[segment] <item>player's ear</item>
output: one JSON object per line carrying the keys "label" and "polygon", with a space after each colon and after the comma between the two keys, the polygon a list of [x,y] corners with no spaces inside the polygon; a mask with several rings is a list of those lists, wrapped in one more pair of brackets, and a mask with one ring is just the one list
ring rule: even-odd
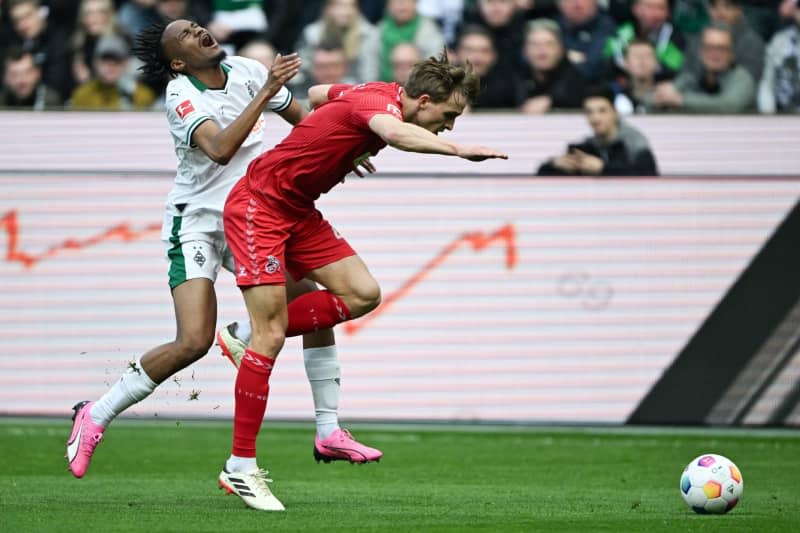
{"label": "player's ear", "polygon": [[419,109],[423,109],[430,103],[431,99],[430,95],[426,94],[422,94],[417,98],[418,104]]}
{"label": "player's ear", "polygon": [[185,67],[185,62],[182,60],[177,58],[173,58],[175,59],[170,60],[170,67],[173,72],[183,72]]}

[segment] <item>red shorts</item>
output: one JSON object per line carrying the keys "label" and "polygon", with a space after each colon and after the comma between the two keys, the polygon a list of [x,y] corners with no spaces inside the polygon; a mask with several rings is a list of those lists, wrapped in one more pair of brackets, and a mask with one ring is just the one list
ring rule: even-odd
{"label": "red shorts", "polygon": [[300,213],[287,211],[270,205],[267,199],[262,195],[250,193],[245,176],[234,186],[227,199],[224,210],[224,224],[226,240],[234,259],[237,285],[241,287],[274,284],[286,284],[285,270],[296,280],[302,279],[308,272],[356,254],[350,245],[328,222],[317,209],[311,208]]}

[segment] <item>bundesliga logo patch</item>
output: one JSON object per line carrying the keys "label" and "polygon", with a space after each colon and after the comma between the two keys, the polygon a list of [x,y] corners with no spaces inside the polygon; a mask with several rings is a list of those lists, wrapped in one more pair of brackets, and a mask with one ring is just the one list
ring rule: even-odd
{"label": "bundesliga logo patch", "polygon": [[177,113],[182,120],[189,114],[195,111],[195,110],[190,100],[186,100],[175,107]]}

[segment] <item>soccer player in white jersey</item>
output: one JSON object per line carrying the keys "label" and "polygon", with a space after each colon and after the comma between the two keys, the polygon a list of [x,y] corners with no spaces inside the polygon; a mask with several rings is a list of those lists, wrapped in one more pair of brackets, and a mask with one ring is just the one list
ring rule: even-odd
{"label": "soccer player in white jersey", "polygon": [[[66,447],[70,470],[76,478],[83,477],[107,426],[121,412],[150,395],[161,382],[205,355],[213,343],[217,314],[214,282],[221,266],[232,271],[232,259],[224,238],[221,213],[229,190],[245,173],[248,163],[263,151],[264,109],[271,109],[291,124],[297,124],[308,112],[283,85],[297,73],[301,62],[296,54],[277,57],[269,72],[258,62],[240,57],[228,57],[207,30],[185,19],[149,28],[138,35],[134,53],[144,62],[142,70],[148,76],[172,76],[166,90],[167,116],[179,164],[174,186],[167,199],[162,235],[169,263],[169,285],[172,291],[177,327],[176,340],[148,350],[97,402],[84,401],[74,405],[73,430]],[[359,443],[338,426],[339,368],[332,330],[327,329],[304,336],[304,358],[317,412],[317,439],[329,444],[319,451],[325,461],[346,459],[358,463],[365,455],[377,460],[382,453]],[[282,505],[270,495],[265,483],[266,472],[261,470],[239,476],[241,485],[258,487],[251,492],[240,487],[224,487],[240,496],[250,506],[275,510]],[[312,282],[303,280],[294,284],[294,296],[317,288]],[[239,323],[238,338],[247,342],[249,323]],[[370,162],[361,166],[367,172],[375,171]],[[228,334],[227,341],[243,342]]]}

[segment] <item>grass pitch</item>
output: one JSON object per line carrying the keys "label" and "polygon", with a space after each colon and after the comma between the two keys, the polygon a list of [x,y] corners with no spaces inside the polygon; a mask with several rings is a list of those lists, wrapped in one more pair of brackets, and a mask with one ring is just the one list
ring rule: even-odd
{"label": "grass pitch", "polygon": [[[0,532],[181,532],[372,531],[424,532],[431,531],[670,531],[800,532],[800,432],[680,431],[568,428],[444,428],[409,426],[355,426],[357,438],[382,449],[386,456],[380,463],[363,466],[343,463],[317,464],[312,460],[312,425],[265,425],[259,442],[260,464],[270,469],[275,482],[272,489],[288,508],[284,514],[250,511],[234,496],[226,496],[216,486],[216,477],[229,450],[231,436],[229,423],[116,421],[110,428],[85,479],[76,480],[65,470],[64,445],[71,422],[0,418]],[[717,452],[734,460],[742,470],[746,488],[738,507],[725,516],[696,515],[684,505],[677,488],[681,472],[687,461],[704,452]]]}

